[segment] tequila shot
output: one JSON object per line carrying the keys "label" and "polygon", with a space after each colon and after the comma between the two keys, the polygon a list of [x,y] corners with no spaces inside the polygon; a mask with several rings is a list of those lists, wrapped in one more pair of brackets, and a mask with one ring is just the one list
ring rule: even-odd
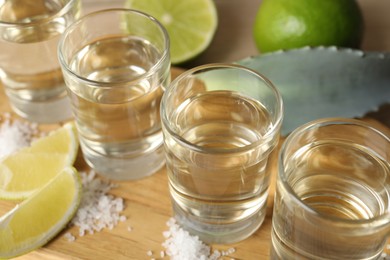
{"label": "tequila shot", "polygon": [[390,138],[363,121],[348,119],[321,119],[309,123],[298,128],[287,138],[280,153],[272,226],[272,242],[271,259],[379,259],[386,244],[390,228]]}
{"label": "tequila shot", "polygon": [[162,143],[163,139],[160,120],[160,101],[164,91],[170,80],[169,36],[162,25],[154,18],[144,13],[127,9],[107,9],[86,15],[73,24],[64,33],[59,45],[59,57],[72,106],[80,138],[81,149],[88,164],[98,173],[111,179],[122,180],[128,180],[141,178],[153,174],[164,165],[165,161]]}
{"label": "tequila shot", "polygon": [[1,1],[0,6],[0,79],[13,110],[19,115],[27,120],[42,123],[54,123],[70,119],[72,115],[69,101],[66,93],[66,89],[57,56],[57,46],[61,35],[69,25],[79,17],[81,5],[79,0],[20,0],[18,1]]}
{"label": "tequila shot", "polygon": [[278,143],[283,111],[282,99],[278,91],[270,81],[256,72],[242,66],[229,64],[209,64],[192,69],[182,74],[174,80],[164,95],[161,108],[169,185],[175,217],[183,227],[193,234],[198,235],[203,241],[211,243],[232,243],[245,239],[257,230],[265,218],[270,179],[269,162],[270,154]]}

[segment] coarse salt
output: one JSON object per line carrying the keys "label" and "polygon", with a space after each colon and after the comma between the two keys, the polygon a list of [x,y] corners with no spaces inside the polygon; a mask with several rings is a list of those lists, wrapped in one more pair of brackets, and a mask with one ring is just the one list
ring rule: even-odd
{"label": "coarse salt", "polygon": [[3,122],[1,123],[0,128],[0,158],[4,157],[24,147],[29,146],[34,137],[38,132],[38,125],[36,124],[18,120],[17,119],[11,120],[11,115],[8,113],[3,113],[1,116]]}
{"label": "coarse salt", "polygon": [[76,241],[74,240],[76,239],[74,235],[69,232],[66,232],[68,233],[64,233],[66,234],[64,235],[66,239],[70,242]]}
{"label": "coarse salt", "polygon": [[230,248],[225,251],[214,250],[211,254],[211,248],[200,240],[197,236],[193,236],[187,231],[181,228],[176,222],[175,218],[170,218],[167,223],[169,230],[163,232],[163,235],[166,239],[162,245],[165,249],[165,253],[169,256],[171,260],[180,260],[184,259],[189,260],[216,260],[223,256],[227,256],[235,252],[235,248]]}
{"label": "coarse salt", "polygon": [[109,182],[96,177],[96,174],[92,169],[89,173],[81,172],[81,177],[83,189],[83,193],[79,207],[75,215],[69,224],[79,227],[79,236],[83,236],[87,233],[92,234],[95,232],[99,232],[105,228],[112,229],[120,222],[124,222],[127,218],[120,213],[124,210],[124,203],[122,198],[117,198],[107,193],[116,186]]}

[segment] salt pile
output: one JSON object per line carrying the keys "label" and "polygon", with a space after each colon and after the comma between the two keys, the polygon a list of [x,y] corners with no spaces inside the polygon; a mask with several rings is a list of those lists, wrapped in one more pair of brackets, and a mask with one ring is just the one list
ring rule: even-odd
{"label": "salt pile", "polygon": [[29,146],[33,138],[38,132],[38,128],[37,124],[27,123],[29,122],[23,122],[19,120],[15,119],[16,120],[11,120],[11,116],[9,113],[5,113],[0,116],[4,119],[0,127],[0,158],[8,155],[24,147]]}
{"label": "salt pile", "polygon": [[[120,214],[124,209],[124,203],[122,198],[116,198],[108,193],[115,185],[107,181],[105,181],[99,178],[95,178],[96,174],[92,169],[89,173],[81,172],[81,176],[83,189],[83,193],[79,208],[76,214],[69,224],[79,227],[79,236],[83,236],[87,233],[92,234],[95,232],[99,232],[105,228],[112,229],[120,222],[126,221],[126,217]],[[70,241],[74,241],[73,235],[68,233],[64,236]]]}
{"label": "salt pile", "polygon": [[163,235],[166,239],[162,245],[165,249],[166,254],[170,257],[171,260],[216,260],[223,256],[227,256],[235,252],[235,248],[230,248],[226,251],[222,251],[214,250],[211,254],[211,248],[200,240],[197,236],[193,236],[189,234],[189,232],[183,229],[177,224],[175,219],[171,218],[167,223],[169,230],[164,232]]}

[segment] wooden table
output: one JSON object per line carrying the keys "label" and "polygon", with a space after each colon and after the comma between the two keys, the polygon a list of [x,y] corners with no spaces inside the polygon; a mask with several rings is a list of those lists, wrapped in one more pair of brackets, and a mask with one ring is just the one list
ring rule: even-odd
{"label": "wooden table", "polygon": [[[75,242],[70,242],[63,236],[67,232],[78,233],[77,227],[68,228],[44,247],[19,258],[20,259],[152,259],[146,254],[150,250],[154,253],[153,257],[159,259],[159,252],[163,250],[161,243],[165,240],[161,232],[167,230],[166,222],[172,215],[168,191],[166,171],[162,169],[154,175],[141,180],[129,182],[120,182],[118,188],[112,190],[112,195],[124,198],[126,207],[123,213],[128,219],[113,229],[77,238]],[[210,62],[228,62],[237,60],[257,53],[251,38],[251,26],[257,7],[261,1],[249,0],[215,0],[219,11],[219,28],[214,40],[207,51],[184,67],[189,67]],[[366,33],[363,44],[364,50],[390,51],[390,20],[387,13],[390,8],[390,1],[382,0],[359,0],[366,20]],[[237,250],[231,257],[235,259],[269,259],[271,220],[274,183],[274,178],[271,185],[271,193],[269,198],[267,216],[263,225],[249,238],[239,243],[228,245],[213,245],[213,248],[223,250],[233,247]],[[0,87],[0,113],[11,112],[8,103]],[[108,5],[118,6],[117,2],[110,2],[101,0],[87,10],[99,9]],[[0,201],[0,215],[12,208],[14,204],[9,202]],[[80,155],[75,166],[80,170],[88,170]],[[377,120],[367,119],[371,121],[384,131],[390,130]],[[383,112],[372,116],[388,120],[390,113]],[[41,130],[48,131],[57,127],[58,125],[41,125]],[[276,169],[276,153],[274,153],[271,162]],[[175,75],[182,71],[174,68],[171,72]],[[132,227],[131,233],[127,229],[128,225]],[[277,172],[273,170],[273,177]]]}
{"label": "wooden table", "polygon": [[[111,194],[118,197],[122,197],[125,201],[125,209],[122,214],[128,219],[118,224],[113,230],[104,230],[99,233],[78,237],[78,227],[67,228],[54,239],[44,247],[19,258],[22,259],[152,259],[146,254],[150,250],[156,253],[155,258],[159,259],[160,251],[164,249],[161,245],[165,239],[162,234],[167,228],[166,223],[172,215],[171,207],[168,190],[168,182],[165,167],[153,175],[141,180],[125,182],[116,182],[119,186],[113,190]],[[269,254],[269,248],[273,194],[272,187],[269,202],[267,217],[262,227],[253,236],[241,243],[229,245],[218,245],[213,248],[226,251],[230,246],[236,248],[235,259],[267,259]],[[2,88],[0,94],[0,113],[12,112]],[[15,204],[6,201],[0,201],[0,216],[11,209]],[[89,170],[80,153],[75,165],[80,172]],[[41,131],[50,131],[60,125],[40,125]],[[63,235],[68,232],[77,236],[76,242],[71,242]],[[182,69],[172,68],[173,77],[182,72]],[[128,227],[132,227],[132,232],[128,231]],[[13,114],[14,118],[22,119]],[[274,165],[276,160],[271,160]]]}

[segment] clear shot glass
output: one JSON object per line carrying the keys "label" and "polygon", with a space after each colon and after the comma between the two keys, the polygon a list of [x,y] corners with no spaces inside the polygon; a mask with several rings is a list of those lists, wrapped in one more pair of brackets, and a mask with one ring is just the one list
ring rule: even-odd
{"label": "clear shot glass", "polygon": [[203,241],[211,243],[232,243],[245,239],[257,230],[265,218],[267,199],[270,181],[269,162],[270,154],[278,143],[283,112],[282,99],[279,92],[269,80],[256,72],[242,66],[230,64],[208,64],[187,71],[174,80],[163,96],[161,107],[161,114],[166,154],[166,163],[174,214],[179,223],[191,233],[200,237]]}
{"label": "clear shot glass", "polygon": [[20,116],[30,121],[41,123],[55,123],[71,119],[72,115],[71,109],[57,56],[57,46],[61,35],[69,25],[79,18],[81,5],[79,0],[21,0],[17,1],[0,1],[0,80],[13,110]]}
{"label": "clear shot glass", "polygon": [[361,120],[329,118],[313,121],[296,129],[286,140],[280,153],[279,164],[272,222],[272,240],[271,259],[378,259],[385,247],[390,226],[390,164],[390,138]]}
{"label": "clear shot glass", "polygon": [[122,180],[129,180],[141,178],[153,174],[164,165],[165,159],[162,145],[163,141],[160,117],[160,102],[164,91],[170,80],[169,36],[163,26],[154,18],[144,13],[127,9],[108,9],[89,14],[81,18],[66,30],[59,43],[59,57],[77,125],[82,150],[85,160],[97,173],[111,179]]}

